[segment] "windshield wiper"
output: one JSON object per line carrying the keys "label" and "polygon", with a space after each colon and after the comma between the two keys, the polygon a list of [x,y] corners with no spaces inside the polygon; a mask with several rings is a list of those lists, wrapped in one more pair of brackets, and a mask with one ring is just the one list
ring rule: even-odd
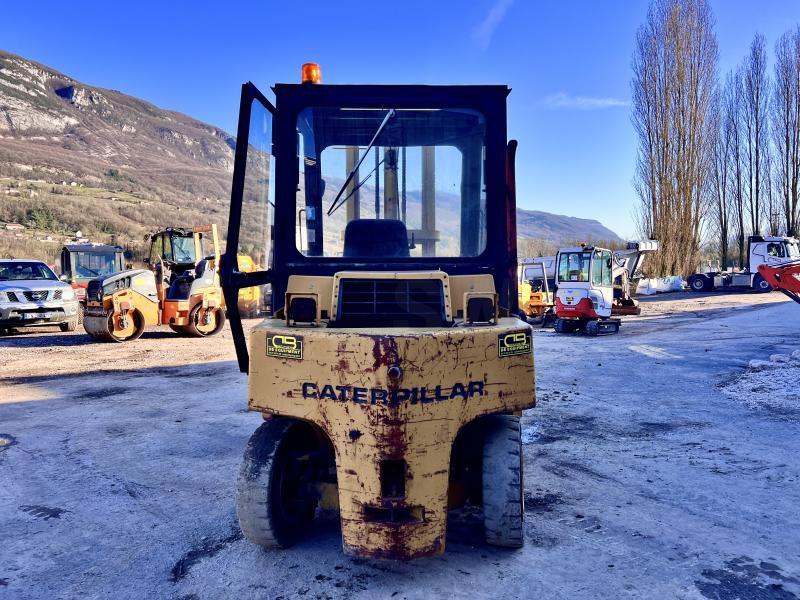
{"label": "windshield wiper", "polygon": [[[352,169],[327,212],[327,215],[330,216],[342,205],[346,202],[347,198],[340,201],[342,195],[350,183],[368,154],[373,147],[389,120],[395,116],[395,109],[390,109],[384,118],[365,151],[353,169]],[[364,183],[365,179],[359,186]]]}
{"label": "windshield wiper", "polygon": [[[361,181],[356,184],[348,195],[344,198],[342,200],[337,208],[343,204],[359,190],[369,179],[384,162],[385,159],[381,159],[378,163]],[[330,215],[335,209],[332,209],[328,214]]]}

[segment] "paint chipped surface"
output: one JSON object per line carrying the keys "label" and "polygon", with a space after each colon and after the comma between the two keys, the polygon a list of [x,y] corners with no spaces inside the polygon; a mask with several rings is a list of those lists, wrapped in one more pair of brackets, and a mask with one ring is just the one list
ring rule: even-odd
{"label": "paint chipped surface", "polygon": [[[515,319],[502,319],[498,326],[490,327],[393,330],[392,335],[373,330],[304,329],[305,358],[287,367],[282,359],[262,358],[250,378],[251,409],[267,408],[314,422],[329,436],[336,451],[343,542],[346,553],[363,557],[408,559],[443,552],[444,545],[450,451],[459,428],[479,416],[494,412],[521,410],[535,405],[532,354],[499,358],[498,353],[498,334],[526,327]],[[383,507],[380,485],[380,460],[404,460],[407,466],[406,496],[397,508],[410,510],[419,516],[399,524],[366,520],[371,507]],[[267,322],[255,330],[254,348],[261,345],[260,337],[285,328],[284,321]],[[402,377],[389,378],[389,369],[401,368]]]}

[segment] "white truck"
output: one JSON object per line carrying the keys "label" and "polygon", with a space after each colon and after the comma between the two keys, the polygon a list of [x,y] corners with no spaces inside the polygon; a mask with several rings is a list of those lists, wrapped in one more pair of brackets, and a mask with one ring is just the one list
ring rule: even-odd
{"label": "white truck", "polygon": [[752,289],[759,292],[770,292],[772,288],[765,278],[758,272],[758,267],[763,264],[770,266],[778,266],[787,262],[800,259],[800,243],[796,238],[780,236],[749,236],[748,241],[748,262],[747,269],[737,270],[716,271],[712,270],[704,273],[696,273],[690,276],[687,282],[690,288],[696,292],[706,292],[723,289]]}

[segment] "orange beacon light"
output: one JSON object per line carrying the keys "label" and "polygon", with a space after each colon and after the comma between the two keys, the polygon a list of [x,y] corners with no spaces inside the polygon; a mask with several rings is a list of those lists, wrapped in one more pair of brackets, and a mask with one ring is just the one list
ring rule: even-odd
{"label": "orange beacon light", "polygon": [[301,79],[302,83],[318,84],[322,83],[321,69],[318,63],[304,63],[302,66]]}

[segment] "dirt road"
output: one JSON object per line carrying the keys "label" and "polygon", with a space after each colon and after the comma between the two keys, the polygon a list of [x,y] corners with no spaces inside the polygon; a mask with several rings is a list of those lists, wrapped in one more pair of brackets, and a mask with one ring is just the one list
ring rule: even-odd
{"label": "dirt road", "polygon": [[[777,295],[733,294],[700,298],[686,294],[646,299],[642,316],[626,320],[620,335],[591,339],[535,330],[538,405],[523,418],[526,483],[526,547],[513,553],[483,546],[463,532],[452,532],[444,556],[398,564],[344,558],[336,522],[321,523],[301,545],[281,552],[264,552],[242,539],[235,520],[232,491],[241,452],[260,416],[245,412],[246,380],[237,370],[228,331],[213,339],[184,340],[167,331],[152,332],[131,345],[88,344],[84,335],[49,332],[0,339],[0,598],[330,598],[525,597],[794,598],[800,594],[800,464],[800,411],[787,402],[764,409],[731,393],[753,360],[800,350],[800,308]],[[770,394],[762,385],[749,386],[747,394]],[[774,368],[795,368],[791,361]]]}

